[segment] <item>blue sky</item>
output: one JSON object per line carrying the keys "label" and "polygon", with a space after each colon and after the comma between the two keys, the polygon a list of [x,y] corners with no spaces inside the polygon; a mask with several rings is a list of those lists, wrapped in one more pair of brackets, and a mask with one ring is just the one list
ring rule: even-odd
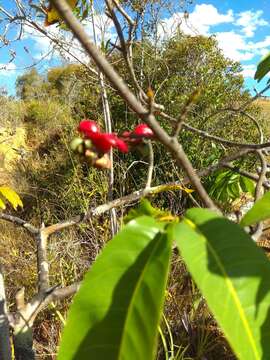
{"label": "blue sky", "polygon": [[[199,0],[195,0],[194,4],[189,7],[190,16],[187,20],[183,20],[183,13],[177,12],[169,16],[164,13],[164,17],[159,32],[161,38],[172,33],[176,28],[176,24],[182,23],[181,29],[188,34],[202,34],[207,36],[215,34],[221,48],[226,56],[240,62],[243,66],[243,73],[246,85],[251,91],[255,86],[258,91],[264,86],[266,79],[259,84],[253,80],[256,65],[262,57],[270,51],[270,5],[268,0],[259,0],[255,1],[241,0],[230,0],[226,1],[216,0],[207,1]],[[51,51],[50,42],[45,38],[39,35],[31,29],[27,28],[23,35],[21,40],[10,44],[10,46],[0,49],[0,87],[3,86],[7,88],[10,94],[15,94],[14,85],[17,76],[24,72],[26,67],[36,63],[39,71],[46,71],[47,68],[59,64],[60,60],[58,54],[52,52],[46,61],[41,61],[44,55]],[[14,1],[0,0],[0,5],[12,12]],[[14,27],[9,30],[9,40],[13,39],[18,33],[18,29]],[[52,26],[49,29],[53,36],[59,31],[56,27]],[[106,27],[111,37],[113,30],[111,25],[106,23]],[[76,47],[72,51],[83,56]],[[12,57],[16,54],[13,62],[9,62]],[[3,23],[0,27],[1,33],[3,30]],[[104,17],[102,23],[104,27]],[[73,41],[73,45],[78,46]],[[88,29],[91,34],[90,28]]]}

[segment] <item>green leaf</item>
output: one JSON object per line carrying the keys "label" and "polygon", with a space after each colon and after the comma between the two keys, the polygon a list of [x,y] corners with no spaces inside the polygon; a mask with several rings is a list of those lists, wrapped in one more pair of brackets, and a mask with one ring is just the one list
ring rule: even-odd
{"label": "green leaf", "polygon": [[60,348],[58,360],[83,359],[91,360],[100,359],[112,360],[121,359],[133,360],[144,359],[150,360],[154,359],[157,337],[157,331],[163,304],[171,254],[172,236],[171,231],[165,231],[165,225],[160,223],[149,217],[142,217],[130,222],[114,239],[109,242],[86,276],[79,291],[74,300],[69,313]]}
{"label": "green leaf", "polygon": [[145,198],[142,198],[137,208],[130,210],[128,214],[125,216],[124,221],[125,224],[132,220],[142,216],[150,216],[161,221],[163,220],[163,219],[167,221],[170,220],[174,220],[176,219],[170,212],[162,210],[152,206],[150,202]]}
{"label": "green leaf", "polygon": [[[11,204],[15,210],[16,210],[18,206],[24,207],[23,206],[23,204],[19,196],[14,190],[7,186],[0,186],[0,192],[4,198],[6,198]],[[0,205],[1,207],[1,203]]]}
{"label": "green leaf", "polygon": [[247,192],[251,194],[252,195],[254,195],[255,189],[255,183],[250,179],[244,176],[241,176],[240,179],[240,184],[242,191],[243,192]]}
{"label": "green leaf", "polygon": [[262,80],[265,75],[270,71],[270,53],[269,53],[261,60],[257,67],[257,69],[254,76],[254,79],[258,81],[258,82]]}
{"label": "green leaf", "polygon": [[253,225],[254,224],[269,218],[270,216],[270,192],[267,192],[263,197],[256,202],[253,206],[245,215],[242,219],[240,223],[240,225],[245,226]]}
{"label": "green leaf", "polygon": [[192,276],[200,289],[208,304],[210,309],[221,327],[239,360],[265,360],[270,359],[270,267],[269,261],[263,252],[242,228],[226,219],[219,216],[209,210],[201,209],[193,209],[186,212],[186,220],[175,226],[175,237],[182,256]]}

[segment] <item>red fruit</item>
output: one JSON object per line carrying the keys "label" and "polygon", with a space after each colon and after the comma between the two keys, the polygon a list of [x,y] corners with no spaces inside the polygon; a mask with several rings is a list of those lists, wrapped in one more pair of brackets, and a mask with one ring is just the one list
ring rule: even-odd
{"label": "red fruit", "polygon": [[124,153],[127,153],[128,151],[128,147],[126,143],[122,140],[116,136],[115,139],[116,143],[115,147],[119,149],[118,150]]}
{"label": "red fruit", "polygon": [[99,153],[104,153],[104,154],[109,152],[112,147],[116,148],[122,152],[126,153],[127,151],[128,153],[128,147],[124,141],[119,138],[114,134],[108,133],[95,133],[97,134],[92,134],[91,138],[92,142]]}
{"label": "red fruit", "polygon": [[103,133],[94,133],[96,134],[92,134],[91,139],[94,145],[98,152],[103,153],[108,153],[110,150],[115,144],[115,140],[114,136],[111,135],[113,134]]}
{"label": "red fruit", "polygon": [[78,127],[78,131],[81,132],[87,137],[91,139],[91,135],[94,134],[96,134],[100,132],[100,128],[98,124],[95,121],[86,119],[81,121]]}
{"label": "red fruit", "polygon": [[131,131],[124,131],[121,135],[121,137],[125,138],[129,138],[132,133]]}
{"label": "red fruit", "polygon": [[132,136],[138,138],[153,138],[154,136],[154,134],[151,128],[146,124],[143,123],[136,126],[132,133]]}

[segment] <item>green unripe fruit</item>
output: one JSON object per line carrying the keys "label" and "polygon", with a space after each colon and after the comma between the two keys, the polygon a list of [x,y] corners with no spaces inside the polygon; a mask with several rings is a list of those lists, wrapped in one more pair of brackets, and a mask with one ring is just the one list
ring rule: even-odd
{"label": "green unripe fruit", "polygon": [[86,161],[89,165],[93,166],[95,162],[98,157],[97,153],[89,149],[86,149],[84,154],[83,161]]}
{"label": "green unripe fruit", "polygon": [[92,141],[89,139],[85,140],[84,139],[84,144],[86,149],[91,149],[92,147]]}
{"label": "green unripe fruit", "polygon": [[80,154],[84,154],[85,148],[83,143],[79,144],[79,145],[76,150],[76,152]]}
{"label": "green unripe fruit", "polygon": [[92,151],[88,149],[85,151],[85,157],[91,158],[92,159],[96,159],[98,157],[96,152]]}
{"label": "green unripe fruit", "polygon": [[73,139],[70,144],[70,149],[71,147],[72,151],[77,152],[81,152],[77,150],[79,149],[78,148],[81,146],[83,146],[83,139],[82,139],[78,137],[77,137]]}

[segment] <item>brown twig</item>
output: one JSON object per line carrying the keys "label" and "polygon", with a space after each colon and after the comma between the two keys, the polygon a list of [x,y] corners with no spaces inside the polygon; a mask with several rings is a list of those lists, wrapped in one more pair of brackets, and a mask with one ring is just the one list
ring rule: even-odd
{"label": "brown twig", "polygon": [[112,0],[114,4],[118,10],[128,22],[132,27],[136,25],[135,24],[133,20],[131,18],[126,12],[123,8],[118,1],[119,0]]}
{"label": "brown twig", "polygon": [[35,236],[37,244],[37,258],[38,280],[38,289],[40,293],[44,293],[49,286],[49,266],[47,258],[47,244],[48,236],[46,231],[43,230],[45,230],[45,226],[43,225],[40,230],[38,234]]}
{"label": "brown twig", "polygon": [[[216,142],[220,143],[226,146],[235,147],[245,148],[254,150],[259,149],[269,148],[270,146],[270,142],[260,143],[261,144],[249,143],[241,143],[234,141],[225,139],[221,137],[214,135],[210,134],[207,132],[203,130],[198,129],[184,122],[183,121],[182,126],[183,128],[196,134],[202,137],[210,140]],[[175,125],[178,121],[177,119],[163,112],[160,115],[167,119],[175,126]],[[260,141],[262,138],[262,133],[260,128]],[[250,114],[246,116],[251,117],[255,120]]]}
{"label": "brown twig", "polygon": [[147,189],[151,187],[152,177],[153,177],[154,163],[154,155],[153,146],[150,139],[149,141],[148,139],[147,143],[149,152],[148,169],[147,175],[147,179],[145,187],[145,189]]}
{"label": "brown twig", "polygon": [[256,201],[262,197],[263,193],[263,184],[265,180],[267,169],[267,163],[263,154],[261,150],[256,151],[256,152],[260,160],[261,165],[259,175],[256,186],[255,193],[255,201]]}
{"label": "brown twig", "polygon": [[0,263],[0,359],[5,360],[11,360],[11,349],[9,335],[9,321],[7,312],[6,299],[5,293],[4,278],[1,265]]}
{"label": "brown twig", "polygon": [[184,122],[192,106],[197,99],[199,94],[200,94],[200,89],[196,89],[189,97],[185,103],[183,107],[180,112],[178,119],[176,119],[177,125],[176,123],[175,131],[173,135],[174,137],[178,137],[181,130],[184,124]]}
{"label": "brown twig", "polygon": [[30,223],[18,217],[11,215],[3,213],[0,213],[0,219],[10,222],[14,224],[22,227],[27,230],[30,234],[35,235],[36,235],[39,233],[39,229],[35,227]]}

